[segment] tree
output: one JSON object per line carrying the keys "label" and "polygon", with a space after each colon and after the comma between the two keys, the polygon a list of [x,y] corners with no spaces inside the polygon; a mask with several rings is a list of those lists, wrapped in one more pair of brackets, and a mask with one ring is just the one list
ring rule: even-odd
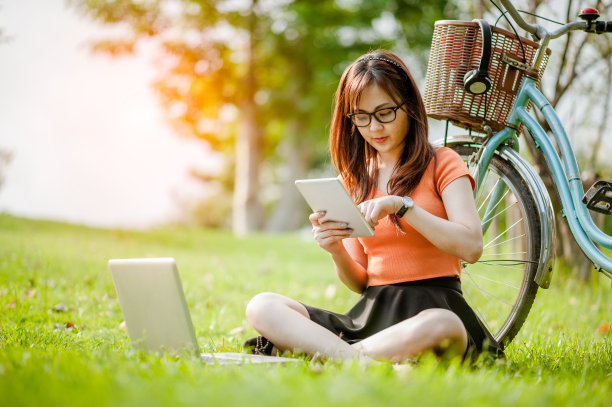
{"label": "tree", "polygon": [[[322,0],[270,0],[220,1],[186,0],[133,1],[125,0],[72,0],[72,4],[93,19],[129,28],[127,37],[99,41],[94,48],[114,54],[133,52],[137,42],[147,39],[157,40],[172,59],[172,64],[160,67],[161,77],[156,87],[173,123],[182,134],[198,137],[208,142],[213,149],[224,152],[235,164],[233,218],[233,229],[239,235],[263,227],[264,212],[260,199],[262,190],[271,190],[260,182],[263,162],[269,168],[267,176],[271,182],[281,184],[276,193],[281,199],[268,226],[275,231],[297,226],[296,209],[302,203],[291,184],[294,178],[302,177],[313,164],[322,162],[333,92],[343,67],[353,58],[369,49],[397,44],[421,52],[429,46],[434,20],[443,17],[448,1],[433,0],[424,5],[416,0],[380,0],[367,2]],[[274,170],[285,168],[285,175]]]}

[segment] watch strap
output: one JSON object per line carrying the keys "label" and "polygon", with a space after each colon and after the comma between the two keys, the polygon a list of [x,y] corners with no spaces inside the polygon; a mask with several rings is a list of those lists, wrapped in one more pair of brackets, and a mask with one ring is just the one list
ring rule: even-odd
{"label": "watch strap", "polygon": [[408,209],[412,208],[414,204],[411,198],[409,197],[403,197],[402,200],[403,205],[400,209],[396,214],[397,218],[402,218],[408,210]]}

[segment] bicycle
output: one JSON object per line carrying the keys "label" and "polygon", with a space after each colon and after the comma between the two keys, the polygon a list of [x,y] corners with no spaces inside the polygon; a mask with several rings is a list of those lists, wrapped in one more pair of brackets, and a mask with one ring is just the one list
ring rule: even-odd
{"label": "bicycle", "polygon": [[[438,144],[452,148],[462,156],[476,180],[475,196],[482,222],[485,250],[479,262],[472,264],[463,263],[462,279],[464,295],[497,340],[505,345],[511,342],[522,326],[533,304],[538,288],[549,288],[554,258],[554,214],[549,194],[537,172],[519,152],[518,133],[523,133],[527,142],[533,142],[546,163],[565,217],[574,238],[597,270],[612,278],[612,258],[606,256],[595,244],[612,249],[612,238],[595,225],[587,209],[610,214],[612,207],[612,183],[598,180],[585,195],[575,156],[561,121],[538,87],[550,53],[547,47],[549,41],[576,29],[598,34],[612,32],[612,22],[598,21],[599,13],[593,9],[584,9],[579,16],[583,21],[571,22],[552,32],[537,24],[527,24],[509,0],[500,0],[512,20],[526,31],[534,35],[539,42],[520,37],[507,17],[514,33],[478,20],[472,22],[436,21],[427,73],[424,99],[429,117],[447,120],[447,133]],[[560,156],[545,132],[529,111],[531,106],[539,110],[548,124],[560,150]],[[470,130],[467,136],[448,137],[448,122]]]}

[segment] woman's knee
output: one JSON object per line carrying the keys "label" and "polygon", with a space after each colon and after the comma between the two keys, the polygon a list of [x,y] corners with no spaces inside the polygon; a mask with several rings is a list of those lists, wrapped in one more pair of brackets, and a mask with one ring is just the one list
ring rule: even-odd
{"label": "woman's knee", "polygon": [[246,312],[247,321],[254,327],[260,326],[263,321],[267,321],[272,313],[282,308],[289,308],[307,316],[307,312],[304,306],[298,302],[282,295],[270,292],[265,292],[256,295],[247,303]]}
{"label": "woman's knee", "polygon": [[255,295],[248,303],[246,309],[246,316],[249,323],[254,326],[259,320],[269,312],[271,307],[274,307],[274,304],[278,302],[277,294],[269,292],[266,292]]}
{"label": "woman's knee", "polygon": [[442,351],[452,347],[463,351],[467,346],[467,332],[461,320],[456,314],[449,310],[436,308],[423,311],[418,315],[423,321],[423,323],[428,325],[428,330],[431,334],[432,341],[436,348]]}

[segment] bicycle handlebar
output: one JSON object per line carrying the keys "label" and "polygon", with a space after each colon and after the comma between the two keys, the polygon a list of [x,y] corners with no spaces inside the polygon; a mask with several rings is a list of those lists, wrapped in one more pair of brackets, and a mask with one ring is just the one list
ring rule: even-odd
{"label": "bicycle handlebar", "polygon": [[520,15],[516,8],[512,4],[509,0],[499,0],[512,18],[521,28],[535,36],[539,40],[546,38],[554,39],[563,35],[570,31],[579,30],[585,31],[591,33],[595,33],[599,34],[604,33],[612,33],[612,21],[600,21],[574,22],[566,24],[560,28],[552,32],[550,32],[540,25],[527,23]]}
{"label": "bicycle handlebar", "polygon": [[543,38],[539,35],[542,30],[547,31],[541,26],[536,24],[532,24],[528,23],[521,17],[519,13],[509,0],[500,0],[505,9],[506,9],[516,23],[523,29],[539,38]]}
{"label": "bicycle handlebar", "polygon": [[612,33],[612,21],[597,21],[593,24],[595,25],[594,30],[594,32],[598,34],[605,33]]}

